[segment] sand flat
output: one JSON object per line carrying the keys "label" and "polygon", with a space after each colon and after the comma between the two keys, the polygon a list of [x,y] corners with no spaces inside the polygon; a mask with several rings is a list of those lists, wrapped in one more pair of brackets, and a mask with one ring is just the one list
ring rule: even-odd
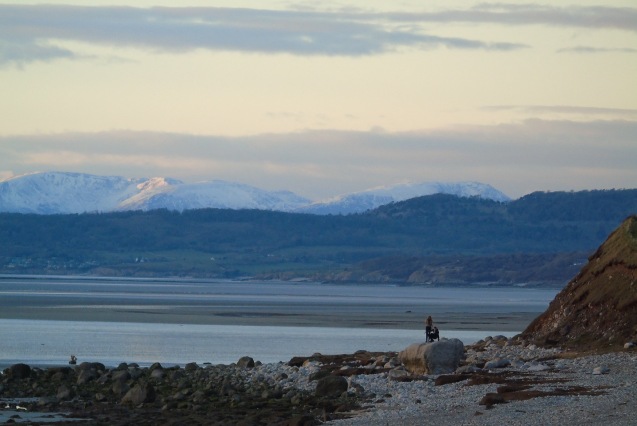
{"label": "sand flat", "polygon": [[[281,326],[371,328],[400,329],[424,329],[424,316],[414,312],[400,311],[378,313],[374,308],[366,310],[358,307],[355,312],[302,312],[292,309],[266,309],[255,307],[232,308],[220,309],[212,307],[162,307],[124,306],[110,307],[62,306],[60,307],[4,307],[0,312],[0,319],[18,319],[82,321],[129,322],[222,325],[246,325]],[[539,313],[500,313],[442,312],[435,315],[435,322],[441,330],[475,330],[522,331]]]}

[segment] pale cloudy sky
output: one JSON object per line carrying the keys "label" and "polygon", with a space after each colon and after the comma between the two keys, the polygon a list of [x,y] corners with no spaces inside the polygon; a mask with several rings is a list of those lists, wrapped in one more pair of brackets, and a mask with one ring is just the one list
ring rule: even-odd
{"label": "pale cloudy sky", "polygon": [[405,181],[478,181],[491,184],[514,198],[536,190],[571,190],[602,188],[637,188],[637,3],[633,0],[519,2],[334,0],[330,1],[159,1],[0,1],[0,179],[36,171],[57,170],[132,177],[168,176],[190,182],[219,179],[241,182],[265,189],[288,189],[314,199]]}

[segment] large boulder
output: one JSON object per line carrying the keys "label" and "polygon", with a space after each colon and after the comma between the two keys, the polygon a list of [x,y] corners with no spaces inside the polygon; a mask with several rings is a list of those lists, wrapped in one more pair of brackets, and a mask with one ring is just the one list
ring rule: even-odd
{"label": "large boulder", "polygon": [[315,394],[318,397],[339,397],[342,393],[347,391],[348,387],[347,379],[341,376],[329,375],[318,380],[316,389]]}
{"label": "large boulder", "polygon": [[408,370],[413,374],[446,374],[454,372],[458,367],[464,355],[464,343],[456,338],[430,343],[417,343],[411,345],[399,353],[399,359]]}
{"label": "large boulder", "polygon": [[15,364],[4,370],[4,374],[8,377],[12,379],[18,379],[16,380],[24,379],[30,377],[31,373],[31,369],[29,365],[21,363]]}
{"label": "large boulder", "polygon": [[252,358],[248,356],[242,356],[237,362],[237,367],[242,368],[253,368],[255,367],[255,363],[253,359],[254,358]]}

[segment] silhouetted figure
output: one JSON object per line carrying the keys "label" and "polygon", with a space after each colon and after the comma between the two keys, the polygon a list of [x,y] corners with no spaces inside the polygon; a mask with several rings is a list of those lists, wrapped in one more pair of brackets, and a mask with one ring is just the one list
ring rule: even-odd
{"label": "silhouetted figure", "polygon": [[433,320],[431,316],[428,316],[425,322],[426,326],[426,342],[433,342],[434,340],[438,340],[439,342],[439,332],[438,328],[433,325]]}

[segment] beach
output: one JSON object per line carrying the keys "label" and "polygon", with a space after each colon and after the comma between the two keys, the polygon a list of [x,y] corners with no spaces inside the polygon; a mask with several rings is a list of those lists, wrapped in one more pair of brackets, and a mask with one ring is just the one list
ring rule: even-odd
{"label": "beach", "polygon": [[632,348],[605,354],[568,353],[558,348],[546,349],[520,340],[495,337],[464,347],[465,357],[461,367],[451,374],[409,374],[400,363],[396,353],[371,353],[363,351],[348,355],[296,357],[285,363],[262,364],[244,357],[229,365],[198,365],[191,363],[184,366],[167,367],[157,364],[144,368],[124,363],[110,369],[99,363],[84,362],[76,366],[39,369],[19,364],[5,370],[0,377],[0,401],[6,406],[0,412],[0,421],[23,422],[31,421],[64,424],[152,425],[158,424],[229,425],[309,425],[330,424],[335,426],[418,425],[470,425],[483,426],[496,424],[525,425],[632,425],[637,412],[634,402],[637,397],[637,354]]}

